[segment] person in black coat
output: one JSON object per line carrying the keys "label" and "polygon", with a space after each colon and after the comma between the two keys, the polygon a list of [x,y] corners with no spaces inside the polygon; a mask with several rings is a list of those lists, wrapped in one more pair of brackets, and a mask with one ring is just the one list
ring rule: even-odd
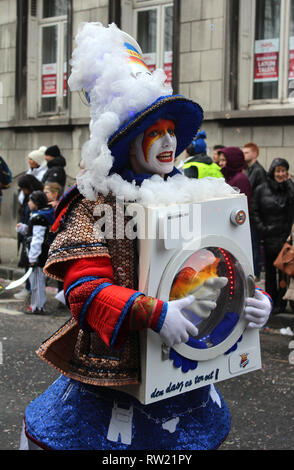
{"label": "person in black coat", "polygon": [[279,270],[279,285],[277,285],[276,269],[273,263],[290,233],[294,216],[294,184],[290,178],[288,171],[289,167],[287,160],[280,158],[275,158],[271,165],[265,181],[255,189],[252,200],[251,213],[253,220],[261,240],[263,240],[265,255],[265,289],[271,296],[274,303],[274,308],[273,313],[280,313],[286,306],[286,302],[281,300],[285,292],[285,287],[282,282],[282,274]]}
{"label": "person in black coat", "polygon": [[47,162],[47,170],[42,179],[42,184],[55,182],[59,184],[62,188],[62,193],[65,187],[66,179],[66,174],[64,168],[66,165],[66,160],[61,154],[59,147],[55,144],[54,146],[48,147],[45,152],[45,159]]}
{"label": "person in black coat", "polygon": [[254,192],[256,187],[263,183],[266,178],[266,172],[262,165],[258,162],[259,148],[255,143],[250,142],[245,144],[243,150],[246,166],[246,174],[251,184],[252,192]]}

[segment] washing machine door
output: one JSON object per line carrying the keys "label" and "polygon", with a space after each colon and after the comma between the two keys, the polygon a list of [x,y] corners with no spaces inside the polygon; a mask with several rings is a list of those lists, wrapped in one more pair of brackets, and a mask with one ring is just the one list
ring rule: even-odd
{"label": "washing machine door", "polygon": [[182,312],[198,329],[198,337],[191,337],[187,343],[173,346],[176,351],[187,359],[196,360],[210,360],[225,353],[237,343],[247,325],[243,315],[245,301],[245,297],[254,295],[254,280],[248,259],[241,249],[230,240],[225,240],[219,245],[213,245],[211,239],[201,243],[200,249],[194,250],[186,250],[179,253],[171,260],[164,273],[159,288],[158,297],[165,300],[174,300],[185,297],[193,293],[197,302],[198,293],[203,300],[204,284],[206,280],[218,277],[227,278],[227,284],[222,287],[216,300],[216,307],[213,311],[205,312],[197,312],[197,305],[193,304]]}

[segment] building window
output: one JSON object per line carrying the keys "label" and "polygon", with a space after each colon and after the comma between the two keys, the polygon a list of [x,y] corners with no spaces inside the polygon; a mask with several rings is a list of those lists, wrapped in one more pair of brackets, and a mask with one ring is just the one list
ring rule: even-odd
{"label": "building window", "polygon": [[68,48],[68,13],[70,10],[71,0],[29,0],[28,17],[28,36],[27,59],[27,118],[35,118],[39,115],[65,113],[68,107],[67,78]]}
{"label": "building window", "polygon": [[286,102],[290,102],[294,97],[294,0],[256,0],[255,5],[255,21],[254,50],[253,81],[252,98],[254,101],[259,100]]}
{"label": "building window", "polygon": [[39,70],[40,76],[39,80],[40,92],[40,107],[39,111],[42,113],[53,113],[60,112],[67,109],[67,62],[68,58],[67,47],[67,22],[68,0],[59,0],[51,1],[43,0],[41,3],[41,13],[39,21],[40,47],[40,65]]}
{"label": "building window", "polygon": [[147,66],[152,71],[158,68],[164,69],[167,77],[166,84],[172,85],[172,72],[173,50],[172,46],[173,30],[173,4],[171,1],[157,0],[133,0],[133,7],[134,20],[133,29],[133,35],[138,42],[143,52],[143,57]]}

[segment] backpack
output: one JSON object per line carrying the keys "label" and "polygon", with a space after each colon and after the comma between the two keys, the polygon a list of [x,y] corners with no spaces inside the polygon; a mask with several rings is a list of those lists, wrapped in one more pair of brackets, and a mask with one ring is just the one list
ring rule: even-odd
{"label": "backpack", "polygon": [[0,184],[3,186],[2,189],[5,189],[5,186],[7,186],[11,183],[12,179],[12,174],[8,166],[2,157],[0,155]]}

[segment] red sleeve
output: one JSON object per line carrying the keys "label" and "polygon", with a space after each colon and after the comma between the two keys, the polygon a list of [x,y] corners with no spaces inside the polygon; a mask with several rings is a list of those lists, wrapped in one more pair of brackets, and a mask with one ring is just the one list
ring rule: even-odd
{"label": "red sleeve", "polygon": [[119,349],[126,339],[130,330],[150,327],[156,331],[159,331],[166,313],[165,303],[154,299],[154,303],[150,302],[150,297],[146,297],[141,293],[135,290],[115,285],[111,260],[107,257],[97,257],[77,260],[67,263],[64,284],[65,295],[72,314],[82,328],[87,326],[98,333],[102,340],[109,346],[115,349]]}

